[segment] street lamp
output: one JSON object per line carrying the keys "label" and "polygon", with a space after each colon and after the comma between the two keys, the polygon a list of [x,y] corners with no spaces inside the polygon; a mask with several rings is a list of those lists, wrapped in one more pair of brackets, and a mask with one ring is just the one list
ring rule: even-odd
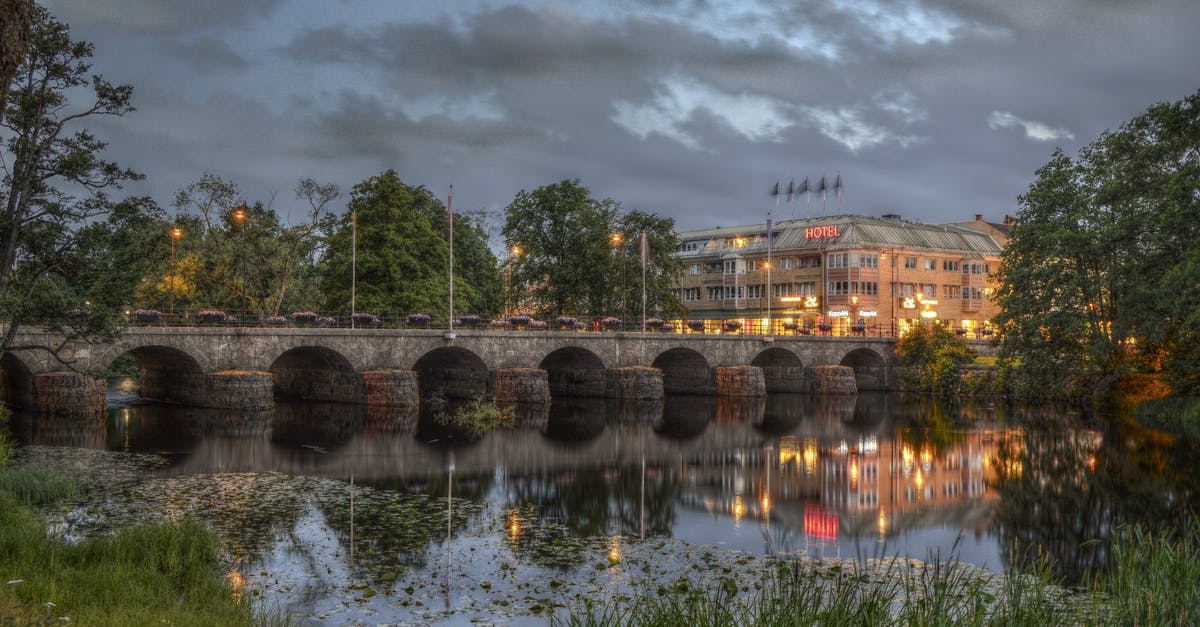
{"label": "street lamp", "polygon": [[625,251],[623,245],[624,239],[620,232],[613,232],[609,238],[614,250],[620,248],[621,284],[621,311],[622,329],[626,315],[625,264]]}
{"label": "street lamp", "polygon": [[237,207],[232,211],[231,216],[232,220],[238,224],[241,231],[241,273],[244,315],[249,309],[249,300],[245,268],[245,261],[246,234],[245,223],[248,217],[248,213],[245,207]]}
{"label": "street lamp", "polygon": [[170,303],[169,310],[171,315],[174,316],[174,297],[176,286],[175,242],[183,237],[184,233],[180,227],[176,226],[169,231],[171,243],[171,256],[170,277],[168,286]]}
{"label": "street lamp", "polygon": [[509,305],[509,296],[512,290],[511,282],[512,266],[515,259],[519,258],[523,251],[520,245],[513,245],[510,250],[507,266],[505,297],[504,314],[506,320],[510,312]]}

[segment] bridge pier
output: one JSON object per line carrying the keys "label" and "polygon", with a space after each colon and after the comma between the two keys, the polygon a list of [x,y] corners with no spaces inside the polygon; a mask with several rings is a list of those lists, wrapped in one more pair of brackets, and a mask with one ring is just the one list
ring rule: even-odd
{"label": "bridge pier", "polygon": [[102,416],[106,406],[106,385],[104,380],[68,371],[54,371],[35,375],[34,381],[39,409],[42,414],[60,416]]}
{"label": "bridge pier", "polygon": [[271,372],[230,370],[217,372],[207,375],[208,393],[204,404],[209,407],[231,409],[262,408],[271,407],[274,403],[272,390],[273,381]]}
{"label": "bridge pier", "polygon": [[550,399],[550,391],[547,371],[534,368],[510,368],[496,371],[494,381],[494,398],[497,403],[548,403]]}
{"label": "bridge pier", "polygon": [[716,368],[717,392],[718,396],[766,397],[766,384],[762,368],[755,366],[724,366]]}
{"label": "bridge pier", "polygon": [[606,396],[610,398],[648,400],[662,400],[664,396],[663,374],[660,369],[642,366],[631,366],[606,370]]}
{"label": "bridge pier", "polygon": [[813,367],[814,381],[814,392],[818,394],[856,394],[858,390],[854,369],[847,366],[839,366],[825,365]]}
{"label": "bridge pier", "polygon": [[370,406],[415,406],[420,404],[417,374],[410,370],[384,369],[367,371],[362,373],[366,404]]}

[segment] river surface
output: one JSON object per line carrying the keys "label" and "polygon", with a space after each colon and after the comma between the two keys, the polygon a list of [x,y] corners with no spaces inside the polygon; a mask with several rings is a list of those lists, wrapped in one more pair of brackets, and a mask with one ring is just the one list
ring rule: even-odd
{"label": "river surface", "polygon": [[746,574],[777,555],[851,559],[895,556],[962,561],[997,573],[1023,568],[1025,555],[1041,555],[1068,584],[1106,567],[1106,538],[1123,523],[1165,528],[1185,526],[1200,510],[1199,451],[1121,420],[1098,429],[1061,410],[980,403],[952,404],[880,394],[839,397],[773,395],[764,400],[671,396],[662,404],[626,404],[600,399],[555,399],[549,407],[511,407],[509,424],[477,438],[439,425],[433,416],[450,408],[407,409],[282,402],[265,411],[203,410],[143,403],[117,380],[104,417],[64,419],[17,414],[9,427],[23,445],[19,463],[51,466],[78,476],[89,489],[68,507],[46,512],[55,532],[70,539],[99,534],[123,525],[195,515],[212,522],[226,542],[234,587],[303,623],[362,624],[491,621],[538,625],[557,609],[653,590],[655,586],[703,585],[713,577]]}

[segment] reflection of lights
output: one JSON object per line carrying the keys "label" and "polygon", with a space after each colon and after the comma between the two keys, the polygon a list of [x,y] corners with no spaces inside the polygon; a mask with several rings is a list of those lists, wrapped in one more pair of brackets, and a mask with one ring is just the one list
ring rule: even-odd
{"label": "reflection of lights", "polygon": [[924,481],[922,470],[918,467],[916,471],[915,477],[914,481],[917,488],[920,489],[923,487]]}
{"label": "reflection of lights", "polygon": [[856,455],[852,455],[851,460],[849,473],[849,477],[852,485],[858,482],[859,475],[859,470],[858,463]]}
{"label": "reflection of lights", "polygon": [[118,384],[118,389],[123,393],[129,394],[137,391],[138,387],[137,381],[132,377],[124,377]]}
{"label": "reflection of lights", "polygon": [[1097,464],[1097,459],[1095,454],[1088,454],[1087,465],[1089,471],[1094,472],[1096,468]]}
{"label": "reflection of lights", "polygon": [[888,524],[888,520],[885,511],[881,508],[879,512],[878,519],[878,527],[881,538],[887,535],[886,534]]}
{"label": "reflection of lights", "polygon": [[745,504],[742,495],[736,495],[734,502],[732,512],[735,518],[735,524],[740,526],[740,523],[745,514],[746,510]]}
{"label": "reflection of lights", "polygon": [[520,535],[522,530],[521,517],[517,509],[509,509],[506,513],[506,518],[508,519],[506,527],[510,542],[516,542]]}
{"label": "reflection of lights", "polygon": [[901,452],[901,456],[903,471],[905,475],[910,473],[914,465],[914,453],[912,449],[909,445],[903,445]]}
{"label": "reflection of lights", "polygon": [[933,453],[932,448],[927,445],[921,447],[920,455],[921,465],[926,470],[930,469],[933,459]]}
{"label": "reflection of lights", "polygon": [[858,445],[860,452],[867,454],[876,453],[878,449],[877,439],[875,435],[870,436],[860,440]]}
{"label": "reflection of lights", "polygon": [[846,455],[849,451],[849,447],[847,443],[843,439],[839,444],[835,450],[837,454],[842,455]]}
{"label": "reflection of lights", "polygon": [[784,466],[790,462],[801,460],[801,454],[794,436],[786,436],[780,439],[779,460],[779,465]]}
{"label": "reflection of lights", "polygon": [[765,515],[769,514],[771,503],[769,494],[764,493],[760,500],[761,507]]}
{"label": "reflection of lights", "polygon": [[815,438],[808,438],[805,442],[803,454],[806,474],[815,474],[818,457],[818,453]]}
{"label": "reflection of lights", "polygon": [[612,536],[610,539],[610,549],[608,554],[608,558],[611,564],[616,564],[620,562],[622,555],[619,542],[619,536]]}
{"label": "reflection of lights", "polygon": [[242,600],[243,590],[245,586],[246,582],[244,578],[239,571],[233,570],[226,574],[232,589],[232,598],[236,604],[240,604]]}

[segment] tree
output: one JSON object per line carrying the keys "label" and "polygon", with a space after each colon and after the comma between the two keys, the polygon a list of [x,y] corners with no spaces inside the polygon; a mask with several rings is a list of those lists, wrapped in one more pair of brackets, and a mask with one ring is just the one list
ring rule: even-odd
{"label": "tree", "polygon": [[[119,331],[119,317],[112,312],[86,307],[87,296],[76,292],[64,270],[78,252],[83,225],[110,212],[114,206],[106,193],[141,175],[99,157],[107,144],[86,130],[69,130],[96,116],[122,116],[132,110],[130,85],[112,85],[97,74],[89,76],[92,45],[71,39],[67,26],[53,19],[42,7],[34,7],[27,51],[12,80],[3,118],[3,180],[0,186],[0,314],[9,324],[3,344],[8,349],[18,324],[37,324],[67,333],[69,338],[108,339]],[[74,107],[70,97],[90,87],[91,97],[85,105]]]}
{"label": "tree", "polygon": [[956,393],[960,379],[959,371],[962,366],[971,362],[977,354],[943,325],[932,323],[924,323],[916,326],[898,340],[894,349],[895,356],[908,385],[924,392],[946,395]]}
{"label": "tree", "polygon": [[503,235],[509,250],[518,245],[521,253],[511,258],[511,289],[518,295],[509,301],[529,303],[538,314],[562,314],[609,315],[640,311],[641,296],[640,233],[646,231],[650,250],[651,263],[647,270],[648,311],[677,311],[678,303],[669,289],[681,267],[672,254],[677,245],[673,220],[638,211],[623,213],[619,204],[611,199],[597,200],[577,181],[564,180],[529,192],[521,190],[507,208]]}
{"label": "tree", "polygon": [[[322,284],[326,310],[348,313],[351,305],[352,217],[357,220],[356,311],[393,314],[426,313],[445,319],[448,315],[449,285],[447,278],[449,262],[449,246],[445,225],[445,205],[424,187],[404,184],[395,171],[390,170],[355,185],[347,213],[339,220],[322,257]],[[456,275],[454,281],[456,303],[471,305],[482,301],[475,287],[465,277],[495,273],[494,258],[480,254],[477,267],[471,257],[477,244],[472,242],[471,234],[480,232],[456,215]],[[460,264],[459,249],[465,249],[467,265]],[[464,309],[464,305],[456,304],[456,314]]]}
{"label": "tree", "polygon": [[33,0],[0,0],[0,122],[4,117],[4,111],[11,82],[26,55],[33,16]]}
{"label": "tree", "polygon": [[1063,392],[1073,395],[1095,395],[1109,390],[1127,372],[1163,367],[1180,393],[1200,393],[1200,303],[1194,280],[1200,273],[1200,96],[1199,92],[1176,103],[1155,105],[1114,132],[1107,132],[1082,150],[1076,160],[1057,150],[1021,199],[1022,207],[999,270],[1001,314],[996,319],[1002,333],[1001,355],[1004,363],[1019,366],[1023,379],[1044,392],[1048,386],[1071,382]]}

